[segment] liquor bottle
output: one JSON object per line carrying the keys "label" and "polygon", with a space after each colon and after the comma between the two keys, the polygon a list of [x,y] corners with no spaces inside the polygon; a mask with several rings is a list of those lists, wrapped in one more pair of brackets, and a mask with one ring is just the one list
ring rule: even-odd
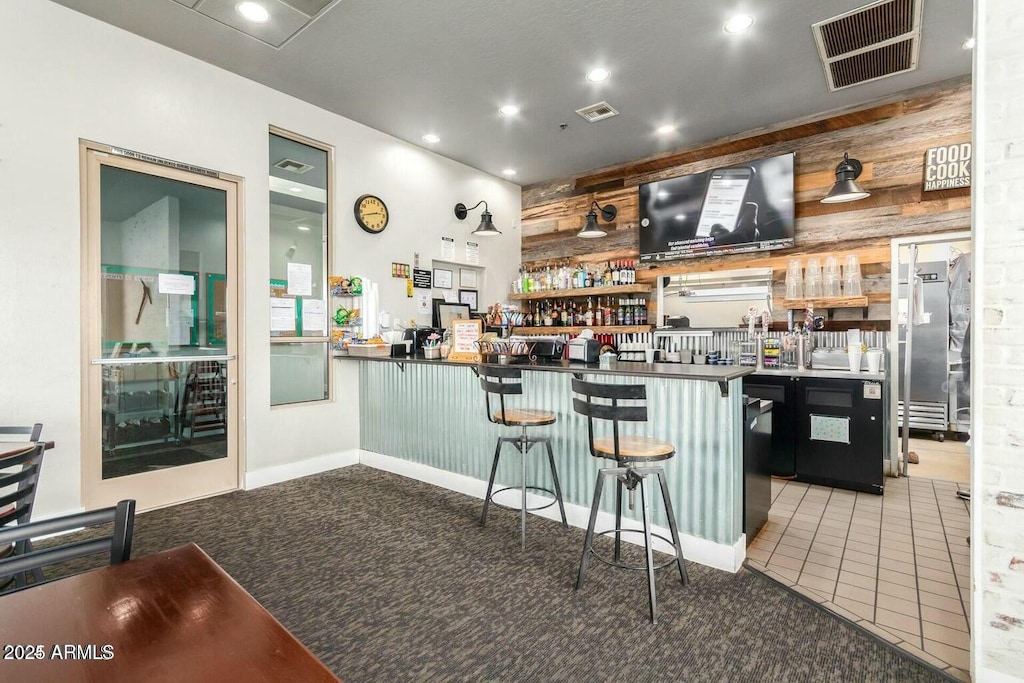
{"label": "liquor bottle", "polygon": [[629,326],[634,325],[633,303],[633,299],[626,299],[626,304],[623,318],[624,320],[624,325]]}
{"label": "liquor bottle", "polygon": [[624,284],[633,284],[632,279],[632,274],[631,261],[626,261],[624,267]]}
{"label": "liquor bottle", "polygon": [[618,286],[619,282],[620,273],[617,266],[617,262],[613,261],[611,264],[611,282],[612,286]]}
{"label": "liquor bottle", "polygon": [[597,300],[597,305],[593,313],[594,325],[599,327],[603,325],[603,312],[602,305],[600,297]]}
{"label": "liquor bottle", "polygon": [[550,326],[560,326],[561,323],[560,318],[560,312],[558,306],[557,299],[551,303],[551,310],[550,323],[546,323]]}
{"label": "liquor bottle", "polygon": [[574,317],[570,301],[564,305],[562,316],[562,322],[563,326],[572,326],[574,323]]}
{"label": "liquor bottle", "polygon": [[593,288],[595,283],[594,280],[594,274],[592,266],[588,265],[586,271],[585,286],[588,288]]}
{"label": "liquor bottle", "polygon": [[543,304],[544,308],[543,325],[545,327],[550,327],[552,324],[551,305],[547,302]]}

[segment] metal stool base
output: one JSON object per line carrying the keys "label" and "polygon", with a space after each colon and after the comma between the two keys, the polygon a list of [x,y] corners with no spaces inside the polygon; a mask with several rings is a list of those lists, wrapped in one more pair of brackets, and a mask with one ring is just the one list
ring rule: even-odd
{"label": "metal stool base", "polygon": [[[620,561],[610,560],[600,554],[592,547],[590,551],[594,558],[609,566],[632,571],[647,571],[647,565],[634,565],[626,564]],[[599,532],[595,532],[594,536],[602,536],[615,533],[644,533],[644,529],[623,528],[613,529],[615,528]],[[668,567],[676,562],[677,557],[674,553],[669,559],[661,564],[653,566],[655,571]],[[672,544],[671,540],[659,534],[654,533],[650,533],[650,537],[659,539],[668,544]]]}
{"label": "metal stool base", "polygon": [[[655,570],[676,563],[683,585],[687,585],[689,581],[679,538],[678,530],[663,467],[636,467],[631,463],[624,467],[608,468],[601,469],[598,474],[593,502],[576,587],[576,591],[583,588],[590,557],[594,556],[606,564],[632,570],[647,570],[648,579],[650,615],[652,624],[657,624],[657,609],[654,576]],[[667,539],[651,531],[651,506],[647,480],[649,475],[655,475],[659,483],[672,540]],[[596,520],[601,504],[604,483],[607,476],[616,479],[616,526],[609,530],[595,533]],[[643,529],[623,529],[621,523],[622,501],[622,491],[627,485],[631,492],[636,486],[640,486]],[[647,563],[641,567],[626,565],[620,561],[621,545],[621,533],[644,533],[644,547]],[[652,536],[671,543],[676,555],[667,563],[656,567],[653,560]],[[615,533],[615,554],[613,563],[598,554],[593,549],[594,536]]]}
{"label": "metal stool base", "polygon": [[[557,503],[560,511],[563,527],[568,528],[563,499],[550,441],[547,437],[528,437],[527,427],[523,424],[521,435],[517,437],[499,437],[496,447],[480,520],[481,527],[485,527],[489,505],[493,505],[506,509],[520,511],[521,547],[525,550],[526,534],[526,512],[545,509]],[[494,485],[503,443],[510,443],[519,451],[521,459],[521,486],[512,486],[494,490]],[[554,490],[527,484],[527,454],[535,444],[545,444],[553,481]],[[520,490],[522,494],[521,505],[517,508],[502,504],[493,500],[493,495],[506,490]],[[527,507],[527,492],[532,490],[551,494],[555,499],[546,505],[534,507]]]}

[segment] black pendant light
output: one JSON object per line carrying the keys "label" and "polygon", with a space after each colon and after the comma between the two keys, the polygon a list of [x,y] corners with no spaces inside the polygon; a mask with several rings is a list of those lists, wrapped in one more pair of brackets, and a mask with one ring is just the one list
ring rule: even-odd
{"label": "black pendant light", "polygon": [[603,208],[598,205],[596,201],[593,201],[589,211],[586,216],[586,222],[584,227],[577,235],[577,237],[584,238],[597,238],[606,236],[607,232],[600,228],[597,218],[597,213],[595,209],[600,210],[602,219],[606,222],[611,222],[617,217],[617,210],[615,206],[611,204],[607,205]]}
{"label": "black pendant light", "polygon": [[829,193],[820,202],[825,203],[839,203],[853,201],[869,197],[870,193],[864,190],[855,180],[862,174],[863,167],[859,160],[849,158],[848,154],[844,154],[844,159],[837,166],[835,171],[836,181]]}
{"label": "black pendant light", "polygon": [[481,221],[478,227],[471,233],[476,236],[493,236],[503,234],[494,225],[492,220],[494,216],[489,212],[487,202],[482,200],[472,207],[467,208],[466,205],[460,202],[455,205],[454,212],[457,219],[464,220],[467,216],[469,211],[474,210],[482,204],[484,205],[484,209],[481,215]]}

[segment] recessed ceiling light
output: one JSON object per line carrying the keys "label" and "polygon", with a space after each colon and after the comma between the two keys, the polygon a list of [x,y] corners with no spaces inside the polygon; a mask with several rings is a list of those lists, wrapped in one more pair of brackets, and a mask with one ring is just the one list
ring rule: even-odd
{"label": "recessed ceiling light", "polygon": [[749,15],[737,15],[732,17],[724,24],[723,29],[727,34],[737,34],[745,32],[752,28],[755,22],[754,18]]}
{"label": "recessed ceiling light", "polygon": [[270,17],[268,10],[258,2],[246,1],[240,3],[235,6],[236,11],[244,18],[249,21],[256,23],[264,23],[268,21]]}
{"label": "recessed ceiling light", "polygon": [[303,191],[302,188],[298,187],[293,187],[289,188],[291,192],[297,193],[301,193]]}
{"label": "recessed ceiling light", "polygon": [[676,126],[668,124],[670,125],[664,125],[657,128],[656,131],[659,134],[665,135],[670,134],[676,131]]}
{"label": "recessed ceiling light", "polygon": [[610,76],[610,72],[603,68],[595,68],[587,73],[586,78],[588,81],[595,82],[601,82],[607,80]]}
{"label": "recessed ceiling light", "polygon": [[500,107],[499,112],[502,115],[508,117],[516,116],[520,111],[519,107],[512,104],[508,104]]}
{"label": "recessed ceiling light", "polygon": [[976,44],[976,40],[973,36],[965,41],[962,45],[962,49],[966,50],[970,50],[974,48]]}
{"label": "recessed ceiling light", "polygon": [[509,177],[513,176],[517,173],[515,169],[507,168],[502,170],[502,174]]}
{"label": "recessed ceiling light", "polygon": [[434,144],[439,142],[440,138],[435,134],[430,133],[423,135],[421,139],[425,142],[429,144]]}
{"label": "recessed ceiling light", "polygon": [[297,226],[297,229],[301,231],[308,231],[311,229],[307,226]]}

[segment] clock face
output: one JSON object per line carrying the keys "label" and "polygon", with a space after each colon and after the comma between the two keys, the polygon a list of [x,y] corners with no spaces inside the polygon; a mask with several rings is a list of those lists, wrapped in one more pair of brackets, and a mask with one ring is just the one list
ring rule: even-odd
{"label": "clock face", "polygon": [[366,194],[358,198],[355,203],[354,210],[356,221],[362,229],[373,234],[380,233],[386,228],[389,218],[388,210],[385,204],[380,198],[370,194]]}

